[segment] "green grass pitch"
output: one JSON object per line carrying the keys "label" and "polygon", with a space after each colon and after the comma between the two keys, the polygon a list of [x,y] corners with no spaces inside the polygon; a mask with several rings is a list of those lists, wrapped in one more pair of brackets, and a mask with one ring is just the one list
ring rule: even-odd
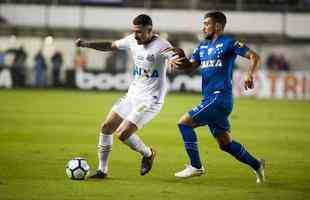
{"label": "green grass pitch", "polygon": [[285,200],[310,199],[310,178],[309,174],[310,164],[310,102],[306,101],[238,99],[235,100],[235,106],[231,117],[233,137],[245,145],[248,150],[258,157],[266,159],[267,163],[267,183],[263,185],[256,185],[254,174],[248,167],[240,163],[226,153],[220,151],[206,127],[197,129],[200,143],[201,156],[204,164],[207,168],[207,173],[203,176],[185,180],[176,179],[173,174],[184,167],[187,162],[187,158],[176,125],[179,117],[185,112],[200,101],[200,95],[186,94],[168,94],[162,112],[138,133],[146,143],[154,147],[157,151],[157,155],[152,172],[144,177],[139,176],[140,156],[119,142],[116,138],[110,160],[109,174],[110,178],[102,181],[75,181],[68,179],[65,175],[65,164],[71,158],[78,156],[86,157],[93,171],[96,169],[97,163],[96,149],[100,124],[113,104],[124,93],[112,92],[86,92],[55,90],[0,90],[0,200],[69,200],[73,199],[86,200],[93,200],[100,199],[105,200],[124,199],[133,200],[188,199],[221,200],[225,199],[266,200],[280,199]]}

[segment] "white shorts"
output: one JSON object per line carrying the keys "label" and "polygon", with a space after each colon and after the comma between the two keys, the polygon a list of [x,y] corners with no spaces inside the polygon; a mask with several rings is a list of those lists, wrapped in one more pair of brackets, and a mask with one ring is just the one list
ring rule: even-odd
{"label": "white shorts", "polygon": [[163,103],[159,103],[152,99],[144,99],[127,96],[125,96],[119,100],[112,108],[112,111],[116,112],[119,115],[125,120],[127,120],[133,123],[140,129],[147,123],[155,117],[160,111],[162,107]]}

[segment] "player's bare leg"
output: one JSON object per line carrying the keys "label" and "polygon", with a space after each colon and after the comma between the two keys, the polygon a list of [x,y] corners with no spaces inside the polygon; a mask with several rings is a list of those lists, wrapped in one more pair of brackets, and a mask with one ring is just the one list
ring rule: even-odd
{"label": "player's bare leg", "polygon": [[143,175],[147,174],[151,169],[153,164],[153,162],[155,155],[155,151],[151,148],[145,145],[144,143],[135,132],[138,130],[137,126],[131,122],[127,120],[124,120],[121,124],[116,131],[117,134],[119,138],[123,143],[127,145],[132,149],[140,153],[143,157],[141,163],[141,165],[140,174]]}
{"label": "player's bare leg", "polygon": [[233,140],[228,132],[224,132],[221,134],[216,138],[220,148],[221,149],[235,157],[239,161],[248,165],[253,169],[256,175],[257,180],[255,181],[258,183],[263,183],[265,180],[265,176],[264,172],[265,166],[265,161],[263,160],[258,160],[247,151],[243,145],[242,145],[236,141]]}
{"label": "player's bare leg", "polygon": [[106,119],[102,124],[101,126],[101,130],[99,135],[98,150],[98,159],[99,163],[98,166],[98,170],[92,175],[87,178],[95,178],[102,179],[106,177],[108,172],[108,158],[110,153],[112,149],[113,141],[113,135],[112,135],[123,120],[118,114],[112,111],[108,114],[108,115]]}
{"label": "player's bare leg", "polygon": [[187,167],[183,170],[179,172],[175,173],[175,176],[179,178],[189,178],[195,176],[199,176],[203,174],[204,172],[204,168],[201,163],[199,153],[197,138],[194,129],[197,125],[192,119],[191,117],[186,114],[181,117],[181,118],[178,123],[178,125],[184,144],[187,153],[190,159],[190,164],[186,166]]}

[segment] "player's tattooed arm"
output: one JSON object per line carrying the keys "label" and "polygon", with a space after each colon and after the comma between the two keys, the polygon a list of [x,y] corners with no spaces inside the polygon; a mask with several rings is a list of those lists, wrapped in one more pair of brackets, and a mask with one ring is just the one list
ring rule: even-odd
{"label": "player's tattooed arm", "polygon": [[245,55],[243,56],[249,59],[251,64],[250,65],[244,81],[244,87],[247,91],[247,89],[252,89],[254,88],[254,84],[253,75],[258,66],[260,62],[260,58],[258,54],[254,51],[250,49],[249,49]]}
{"label": "player's tattooed arm", "polygon": [[79,39],[78,38],[75,42],[75,43],[77,47],[90,48],[95,49],[101,51],[112,51],[117,49],[116,44],[112,42],[102,41],[86,41]]}
{"label": "player's tattooed arm", "polygon": [[258,54],[254,51],[250,49],[249,49],[245,55],[245,57],[249,59],[251,63],[249,67],[248,72],[249,74],[253,75],[257,67],[260,62],[260,58]]}

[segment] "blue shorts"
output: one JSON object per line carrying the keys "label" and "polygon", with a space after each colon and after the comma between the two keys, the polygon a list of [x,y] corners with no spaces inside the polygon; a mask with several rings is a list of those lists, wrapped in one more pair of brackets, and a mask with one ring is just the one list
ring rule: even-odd
{"label": "blue shorts", "polygon": [[232,98],[232,94],[228,94],[223,92],[217,91],[216,91],[203,100],[201,104],[191,109],[188,113],[195,123],[197,123],[199,126],[208,125],[209,128],[213,136],[216,137],[220,134],[224,132],[230,132],[230,124],[228,118],[232,110],[232,106],[233,102]]}

